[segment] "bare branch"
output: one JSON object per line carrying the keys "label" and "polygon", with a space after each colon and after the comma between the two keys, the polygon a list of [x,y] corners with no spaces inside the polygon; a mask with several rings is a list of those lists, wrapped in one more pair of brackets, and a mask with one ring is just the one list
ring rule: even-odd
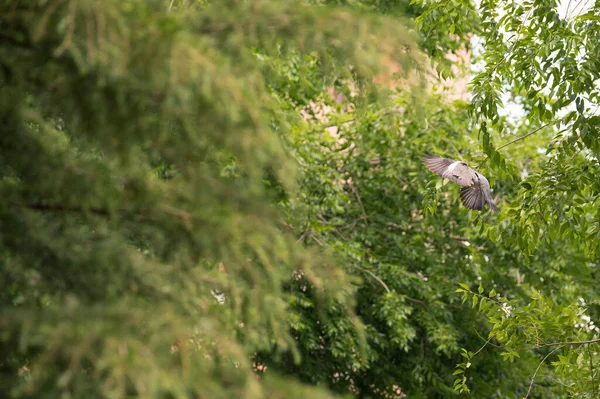
{"label": "bare branch", "polygon": [[522,20],[517,33],[516,38],[508,52],[505,55],[502,60],[497,63],[493,68],[490,74],[490,77],[496,71],[498,67],[504,63],[510,56],[511,55],[520,39],[524,25],[527,19],[528,19],[534,8],[532,5],[531,7],[527,13]]}
{"label": "bare branch", "polygon": [[473,355],[473,357],[482,351],[490,342],[495,336],[495,334],[490,337],[486,341],[479,350],[476,351]]}
{"label": "bare branch", "polygon": [[404,299],[408,300],[410,302],[416,303],[422,306],[427,309],[429,309],[428,305],[425,302],[418,299],[406,296],[404,296]]}
{"label": "bare branch", "polygon": [[536,376],[543,363],[544,363],[547,358],[555,352],[562,348],[562,346],[559,346],[559,347],[553,350],[544,357],[537,367],[535,372],[531,379],[527,393],[525,397],[525,399],[527,399],[528,398],[530,393]]}
{"label": "bare branch", "polygon": [[588,344],[587,350],[590,363],[590,372],[593,390],[593,397],[598,397],[597,392],[597,388],[598,388],[595,382],[594,373],[594,371],[593,358]]}
{"label": "bare branch", "polygon": [[[490,345],[496,348],[502,349],[506,349],[505,348],[504,346],[494,344],[490,342],[490,339],[494,337],[495,337],[495,335],[488,339],[485,345]],[[481,340],[486,341],[486,339],[476,330],[474,330],[477,335]],[[478,350],[477,353],[479,352]]]}
{"label": "bare branch", "polygon": [[[510,145],[525,139],[533,135],[543,129],[555,123],[556,123],[556,121],[552,121],[526,134],[504,144],[497,148],[496,147],[496,151],[498,151]],[[489,158],[487,154],[486,154],[483,160],[479,163],[478,167],[481,167],[487,160]]]}
{"label": "bare branch", "polygon": [[361,267],[357,265],[353,264],[350,265],[370,275],[377,281],[381,284],[388,293],[391,292],[391,291],[387,285],[379,277],[369,270]]}
{"label": "bare branch", "polygon": [[529,137],[543,129],[555,123],[556,123],[556,121],[552,121],[534,130],[507,143],[501,146],[496,149],[498,151],[516,142],[523,140],[528,137]]}
{"label": "bare branch", "polygon": [[[526,351],[538,349],[542,348],[559,346],[560,347],[565,346],[569,346],[584,345],[589,344],[600,343],[600,338],[591,340],[583,341],[570,341],[558,342],[536,345],[531,347],[523,348],[508,348],[502,345],[489,344],[503,350],[523,351]],[[477,335],[482,339],[486,339],[479,334],[476,330]]]}
{"label": "bare branch", "polygon": [[321,246],[324,246],[325,244],[313,234],[311,233],[309,237],[310,238],[315,241],[315,242]]}
{"label": "bare branch", "polygon": [[528,348],[517,349],[515,350],[521,351],[526,350],[530,350],[548,347],[559,346],[571,346],[578,345],[591,344],[598,343],[600,342],[600,338],[591,340],[583,341],[574,341],[558,342],[538,345]]}
{"label": "bare branch", "polygon": [[357,198],[361,209],[362,214],[362,218],[364,219],[366,224],[368,225],[368,218],[363,204],[361,198],[355,185],[354,185],[351,181],[350,186],[353,192]]}

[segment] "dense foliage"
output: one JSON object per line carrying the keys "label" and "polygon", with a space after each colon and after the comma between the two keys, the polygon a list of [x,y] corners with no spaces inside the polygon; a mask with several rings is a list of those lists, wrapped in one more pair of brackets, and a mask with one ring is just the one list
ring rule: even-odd
{"label": "dense foliage", "polygon": [[[532,372],[526,395],[535,394],[535,377],[545,364],[552,364],[555,372],[542,385],[561,387],[574,397],[597,397],[599,389],[596,366],[598,362],[598,329],[593,322],[598,316],[597,271],[600,224],[599,203],[598,156],[599,134],[598,119],[600,64],[598,53],[600,42],[600,3],[545,0],[520,2],[482,1],[478,13],[480,20],[476,31],[481,69],[474,77],[471,111],[491,173],[514,186],[512,195],[506,199],[505,209],[494,224],[482,226],[482,231],[489,239],[510,250],[515,259],[498,264],[514,276],[519,293],[507,287],[499,289],[495,280],[484,281],[484,288],[476,289],[473,283],[458,289],[464,300],[470,299],[491,322],[490,341],[509,362],[526,353],[535,353],[540,362]],[[502,107],[508,103],[518,104],[524,116],[502,115]],[[444,5],[436,2],[423,16],[426,21],[436,17]],[[472,352],[466,352],[457,372],[459,376],[471,365]],[[454,7],[467,11],[471,5],[452,1]],[[458,378],[457,389],[467,389],[466,379]]]}
{"label": "dense foliage", "polygon": [[[428,398],[470,395],[475,398],[598,396],[597,264],[599,255],[598,104],[600,4],[576,9],[548,0],[505,2],[370,0],[251,1],[41,0],[25,2],[0,0],[0,189],[3,199],[0,203],[0,388],[13,397],[251,397],[329,397],[337,394],[389,398]],[[460,203],[457,187],[431,175],[418,161],[424,151],[464,160],[490,178],[501,213],[467,211]],[[476,63],[469,101],[451,101],[445,78],[466,73],[465,55]],[[506,114],[506,102],[520,104],[520,115]]]}

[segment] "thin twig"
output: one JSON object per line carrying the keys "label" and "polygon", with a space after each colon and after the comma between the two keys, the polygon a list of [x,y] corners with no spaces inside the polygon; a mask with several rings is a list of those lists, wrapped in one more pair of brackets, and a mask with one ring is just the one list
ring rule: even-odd
{"label": "thin twig", "polygon": [[[490,340],[487,340],[486,345],[490,345],[499,349],[505,349],[505,347],[500,345],[497,345],[490,342]],[[476,330],[474,330],[475,332],[481,340],[486,341],[486,339]],[[491,337],[493,338],[495,335]]]}
{"label": "thin twig", "polygon": [[464,156],[463,155],[456,146],[453,141],[444,136],[441,136],[441,139],[445,141],[450,144],[458,155],[461,160],[464,160]]}
{"label": "thin twig", "polygon": [[514,50],[518,42],[519,42],[523,27],[525,23],[525,22],[529,17],[534,8],[532,5],[530,9],[527,13],[522,20],[518,30],[517,33],[516,38],[508,52],[505,55],[502,60],[497,63],[493,68],[491,71],[490,76],[495,72],[497,68],[505,62]]}
{"label": "thin twig", "polygon": [[62,42],[59,47],[54,50],[54,56],[59,58],[70,45],[72,41],[75,28],[75,14],[77,10],[76,7],[75,0],[70,0],[68,8],[68,22],[66,28],[66,33],[64,38]]}
{"label": "thin twig", "polygon": [[481,348],[474,353],[472,357],[473,357],[482,351],[490,342],[495,336],[495,334],[488,339],[486,341]]}
{"label": "thin twig", "polygon": [[310,238],[314,240],[315,242],[321,246],[322,246],[326,245],[313,234],[311,232],[310,237]]}
{"label": "thin twig", "polygon": [[459,241],[464,242],[469,242],[469,239],[465,237],[457,236],[451,234],[447,236],[449,237],[448,238]]}
{"label": "thin twig", "polygon": [[306,232],[305,230],[297,240],[296,242],[298,243],[302,241],[305,237],[308,232],[308,230],[306,230]]}
{"label": "thin twig", "polygon": [[191,221],[196,219],[196,217],[192,214],[186,211],[166,205],[161,205],[160,208],[164,213],[169,215],[174,216],[182,220],[187,223]]}
{"label": "thin twig", "polygon": [[543,129],[555,123],[557,121],[552,121],[532,131],[509,142],[504,144],[496,149],[498,151],[514,143],[525,139],[529,137]]}
{"label": "thin twig", "polygon": [[553,350],[545,356],[539,364],[534,374],[531,379],[527,393],[525,397],[525,399],[527,399],[528,398],[530,393],[536,376],[543,363],[544,363],[547,358],[555,352],[562,348],[562,346],[559,347]]}
{"label": "thin twig", "polygon": [[[576,16],[582,12],[585,7],[586,7],[588,2],[587,1],[579,0],[573,9],[572,11],[572,15]],[[581,7],[578,11],[577,8],[581,6]]]}
{"label": "thin twig", "polygon": [[558,342],[539,345],[534,346],[529,348],[517,349],[515,350],[521,351],[526,350],[530,350],[548,347],[559,346],[569,346],[580,345],[598,343],[600,342],[600,338],[591,340],[583,341],[574,341]]}
{"label": "thin twig", "polygon": [[68,212],[79,213],[88,212],[99,215],[105,216],[109,216],[110,212],[106,209],[100,208],[94,208],[70,207],[58,205],[31,204],[30,204],[14,203],[12,204],[17,207],[24,208],[39,211],[62,212]]}
{"label": "thin twig", "polygon": [[366,224],[368,225],[368,218],[363,204],[360,196],[357,189],[353,183],[350,184],[353,192],[357,198],[360,206],[363,218],[364,219]]}
{"label": "thin twig", "polygon": [[[586,341],[575,341],[557,342],[545,344],[542,344],[524,348],[508,348],[502,345],[498,345],[490,344],[500,349],[518,351],[516,352],[527,351],[549,347],[560,346],[572,346],[589,344],[600,343],[600,338]],[[483,339],[485,338],[479,336]]]}
{"label": "thin twig", "polygon": [[408,301],[422,305],[424,308],[429,309],[428,305],[425,302],[418,299],[406,296],[404,296],[404,299],[408,300]]}
{"label": "thin twig", "polygon": [[395,229],[399,229],[403,231],[406,231],[406,229],[400,225],[397,224],[392,222],[387,222],[386,225],[387,225],[391,228]]}
{"label": "thin twig", "polygon": [[568,162],[569,163],[571,163],[576,156],[583,150],[581,149],[579,149],[579,150],[575,152],[575,153],[570,159]]}
{"label": "thin twig", "polygon": [[[325,125],[318,126],[319,128],[324,129],[331,127],[334,127],[342,125],[348,123],[355,122],[357,118],[352,118],[344,121],[333,123],[332,123]],[[400,110],[392,110],[381,113],[378,117],[380,117],[395,114],[400,114]]]}
{"label": "thin twig", "polygon": [[357,265],[353,264],[350,265],[362,271],[367,273],[372,276],[375,280],[379,282],[388,293],[391,292],[391,291],[385,283],[379,277],[369,270],[361,267]]}
{"label": "thin twig", "polygon": [[597,386],[595,382],[594,373],[594,369],[593,360],[589,345],[588,344],[587,348],[590,364],[590,372],[593,390],[592,393],[593,393],[593,397],[598,397],[597,392]]}
{"label": "thin twig", "polygon": [[284,221],[280,221],[281,225],[287,228],[293,233],[294,233],[294,229],[293,226],[288,223]]}
{"label": "thin twig", "polygon": [[[530,132],[511,141],[500,146],[500,147],[496,148],[496,152],[512,144],[525,139],[529,137],[543,129],[555,123],[557,121],[552,121]],[[487,154],[486,154],[482,161],[478,164],[478,167],[481,167],[487,160],[489,158]]]}
{"label": "thin twig", "polygon": [[174,2],[174,0],[171,0],[168,10],[170,12]]}
{"label": "thin twig", "polygon": [[569,0],[566,8],[565,16],[565,20],[567,20],[569,16],[569,10],[571,5],[571,1],[573,0]]}
{"label": "thin twig", "polygon": [[348,240],[346,236],[340,232],[338,228],[325,219],[322,215],[318,215],[317,217],[321,223],[331,226],[332,226],[334,232],[340,236],[344,241],[347,241]]}

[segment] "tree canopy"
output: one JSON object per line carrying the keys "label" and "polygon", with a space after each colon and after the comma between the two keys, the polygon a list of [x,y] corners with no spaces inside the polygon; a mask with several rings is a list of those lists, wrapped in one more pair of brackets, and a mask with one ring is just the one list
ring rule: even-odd
{"label": "tree canopy", "polygon": [[[600,233],[598,112],[600,72],[600,5],[540,0],[519,2],[322,0],[292,1],[0,0],[0,227],[0,388],[14,398],[104,397],[111,398],[315,397],[430,398],[463,395],[477,398],[536,397],[597,397],[600,390],[597,272]],[[470,211],[461,206],[457,188],[432,175],[419,161],[425,151],[465,161],[489,178],[500,213]],[[471,75],[469,99],[452,100],[452,82]]]}

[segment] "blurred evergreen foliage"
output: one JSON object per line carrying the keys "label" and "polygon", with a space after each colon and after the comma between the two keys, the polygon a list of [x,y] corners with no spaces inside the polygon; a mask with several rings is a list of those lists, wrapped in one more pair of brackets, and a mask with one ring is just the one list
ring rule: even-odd
{"label": "blurred evergreen foliage", "polygon": [[[0,391],[13,398],[126,397],[159,398],[324,398],[340,394],[378,398],[444,398],[462,394],[476,398],[598,396],[598,265],[597,92],[598,4],[578,17],[558,17],[555,1],[537,0],[522,6],[506,2],[374,0],[196,0],[0,0]],[[496,215],[468,211],[461,206],[456,188],[429,174],[418,159],[426,151],[465,160],[489,177],[502,212]],[[485,65],[473,78],[471,102],[450,101],[442,86],[458,65],[447,54],[464,54]],[[506,92],[524,108],[522,117],[502,113],[502,94]],[[473,35],[481,47],[471,56]]]}
{"label": "blurred evergreen foliage", "polygon": [[315,296],[324,304],[337,298],[345,308],[352,302],[343,295],[348,279],[328,258],[301,247],[290,233],[282,229],[282,214],[270,205],[272,196],[264,177],[270,174],[292,193],[297,169],[271,128],[282,109],[265,84],[257,47],[267,55],[301,49],[319,57],[318,69],[324,74],[365,79],[380,71],[382,50],[410,68],[415,45],[405,27],[392,20],[329,7],[312,7],[289,1],[232,1],[184,6],[158,1],[2,1],[0,9],[0,126],[0,163],[2,167],[0,218],[2,309],[1,325],[2,391],[14,397],[224,397],[309,396],[326,394],[278,378],[275,372],[257,379],[250,359],[257,350],[276,350],[300,357],[287,323],[291,293],[283,288],[299,270],[317,287]]}

